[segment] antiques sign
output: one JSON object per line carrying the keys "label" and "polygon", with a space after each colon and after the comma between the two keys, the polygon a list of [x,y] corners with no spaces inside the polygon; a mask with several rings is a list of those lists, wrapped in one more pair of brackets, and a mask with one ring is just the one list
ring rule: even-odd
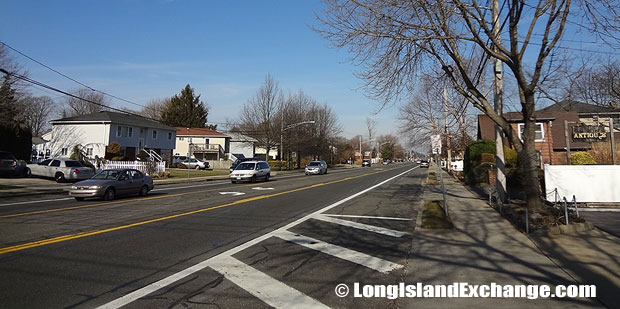
{"label": "antiques sign", "polygon": [[605,127],[603,126],[578,125],[573,127],[572,128],[572,140],[575,142],[600,142],[607,141],[608,134],[605,130]]}

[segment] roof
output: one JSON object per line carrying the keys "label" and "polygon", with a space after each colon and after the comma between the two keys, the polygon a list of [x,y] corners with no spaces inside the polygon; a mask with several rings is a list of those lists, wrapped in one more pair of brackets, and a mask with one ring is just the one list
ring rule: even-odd
{"label": "roof", "polygon": [[573,111],[579,114],[600,113],[609,113],[620,112],[620,109],[616,109],[610,106],[602,106],[584,103],[579,102],[570,100],[564,100],[544,108],[538,111],[545,112]]}
{"label": "roof", "polygon": [[151,119],[141,116],[123,113],[108,111],[100,111],[100,112],[64,118],[50,121],[50,123],[55,125],[62,124],[75,124],[77,123],[81,124],[96,123],[115,123],[122,124],[166,130],[176,131],[176,129]]}
{"label": "roof", "polygon": [[177,134],[175,135],[180,136],[195,136],[212,137],[216,137],[225,138],[230,137],[229,135],[206,128],[194,128],[176,127]]}
{"label": "roof", "polygon": [[241,142],[250,143],[257,142],[257,140],[256,139],[242,134],[237,132],[229,132],[229,136],[231,136],[231,142]]}
{"label": "roof", "polygon": [[[534,118],[538,121],[546,121],[555,120],[557,115],[558,114],[554,111],[544,111],[540,110],[534,112]],[[507,121],[512,122],[523,122],[523,117],[521,112],[509,112],[503,114]]]}
{"label": "roof", "polygon": [[47,142],[48,142],[48,141],[40,137],[33,136],[31,140],[32,140],[32,144],[34,145],[43,144]]}

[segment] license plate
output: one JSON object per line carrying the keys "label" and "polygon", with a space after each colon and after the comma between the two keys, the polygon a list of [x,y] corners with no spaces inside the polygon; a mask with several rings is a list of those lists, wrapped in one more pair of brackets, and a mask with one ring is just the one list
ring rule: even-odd
{"label": "license plate", "polygon": [[241,180],[241,177],[238,177],[235,179],[240,180]]}

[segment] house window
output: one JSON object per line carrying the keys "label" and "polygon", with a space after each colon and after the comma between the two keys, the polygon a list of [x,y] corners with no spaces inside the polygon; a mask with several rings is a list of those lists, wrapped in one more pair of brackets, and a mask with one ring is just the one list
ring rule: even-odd
{"label": "house window", "polygon": [[133,129],[132,127],[128,127],[128,137],[129,137],[131,138],[133,134]]}
{"label": "house window", "polygon": [[117,131],[116,135],[117,137],[121,137],[122,135],[122,126],[117,126]]}
{"label": "house window", "polygon": [[184,137],[179,137],[179,140],[182,141],[184,140]]}
{"label": "house window", "polygon": [[[543,123],[536,123],[535,140],[535,142],[543,142],[545,137],[544,132],[544,128]],[[519,139],[523,140],[522,139],[522,135],[524,130],[524,125],[525,124],[522,123],[518,124],[518,129]]]}
{"label": "house window", "polygon": [[68,148],[62,148],[61,151],[61,155],[65,156],[66,155],[68,154]]}
{"label": "house window", "polygon": [[168,139],[171,140],[172,140],[172,134],[173,136],[172,132],[168,132]]}
{"label": "house window", "polygon": [[152,139],[157,139],[157,130],[153,130],[152,133]]}
{"label": "house window", "polygon": [[116,136],[119,137],[132,137],[133,133],[133,129],[132,127],[124,126],[118,126],[117,129]]}
{"label": "house window", "polygon": [[88,148],[86,149],[86,153],[88,156],[92,156],[93,152],[93,148]]}

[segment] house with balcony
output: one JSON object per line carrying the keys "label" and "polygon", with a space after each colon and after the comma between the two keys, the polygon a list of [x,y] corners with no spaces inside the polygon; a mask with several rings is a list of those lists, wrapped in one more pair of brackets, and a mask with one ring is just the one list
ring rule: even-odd
{"label": "house with balcony", "polygon": [[[140,150],[155,153],[166,161],[172,157],[172,152],[175,147],[176,135],[176,129],[151,119],[136,115],[109,111],[100,112],[64,118],[50,121],[52,127],[51,131],[43,135],[41,142],[33,145],[33,151],[51,157],[69,157],[75,145],[81,145],[83,150],[90,159],[97,157],[111,159],[111,157],[122,157],[126,160],[135,161]],[[111,154],[106,152],[106,147],[113,142],[119,143],[121,149],[119,153]]]}
{"label": "house with balcony", "polygon": [[231,137],[229,135],[206,128],[194,128],[176,127],[176,146],[174,150],[174,155],[183,156],[192,156],[198,159],[213,161],[227,160],[230,152],[230,141]]}

